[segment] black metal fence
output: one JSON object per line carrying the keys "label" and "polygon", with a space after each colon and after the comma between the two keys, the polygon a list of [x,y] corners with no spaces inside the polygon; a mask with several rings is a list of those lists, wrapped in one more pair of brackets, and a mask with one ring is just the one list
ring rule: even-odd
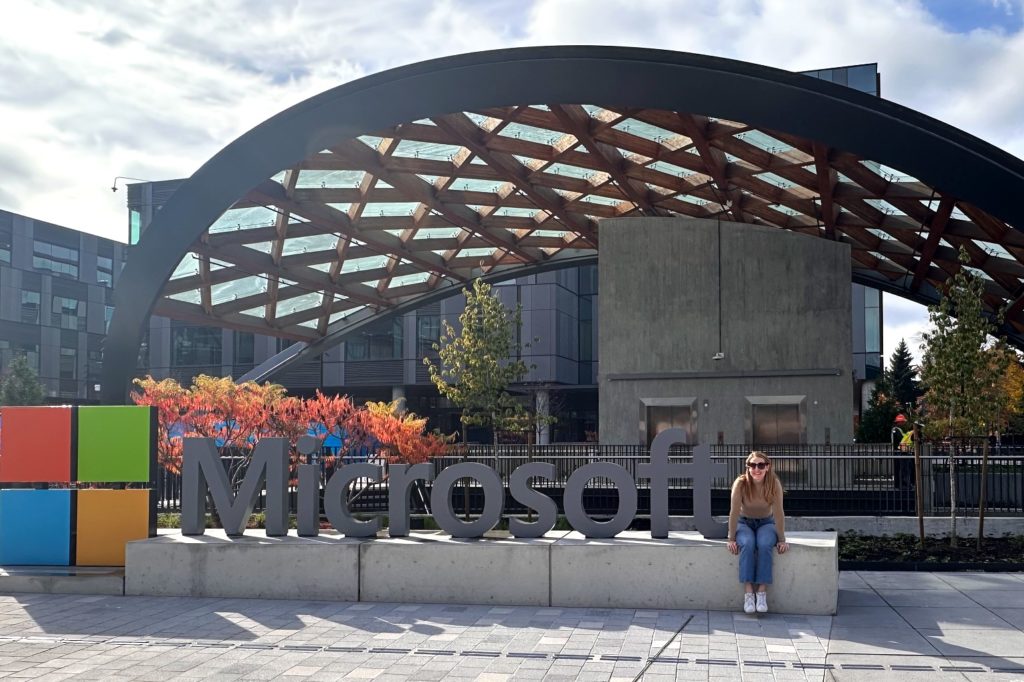
{"label": "black metal fence", "polygon": [[[773,468],[784,486],[786,514],[797,516],[886,515],[909,516],[916,514],[916,480],[913,454],[894,450],[888,445],[801,445],[761,447],[772,458]],[[610,462],[620,465],[636,478],[637,465],[649,461],[649,451],[641,446],[614,446],[591,444],[539,445],[453,446],[447,455],[434,460],[435,472],[462,461],[479,462],[495,468],[507,488],[512,470],[528,462],[551,462],[557,471],[554,479],[533,478],[532,486],[553,498],[561,509],[562,494],[570,474],[590,462]],[[1024,516],[1024,448],[995,448],[991,449],[986,480],[987,514]],[[921,494],[923,510],[927,515],[949,513],[949,452],[925,446],[921,462]],[[712,446],[712,459],[726,464],[726,475],[712,480],[712,513],[728,514],[730,484],[741,471],[751,447],[743,445]],[[957,508],[964,514],[977,513],[981,479],[980,452],[956,450]],[[599,516],[615,514],[619,491],[605,479],[591,479],[584,493],[584,504],[589,513]],[[163,470],[157,480],[158,507],[160,511],[180,511],[181,478]],[[670,481],[669,504],[671,515],[691,515],[693,511],[692,481],[684,479]],[[453,506],[460,511],[479,512],[484,504],[478,485],[465,479],[452,489]],[[352,503],[353,509],[368,512],[387,511],[387,482],[368,486]],[[639,517],[649,514],[649,481],[637,478]],[[430,485],[428,481],[413,499],[413,512],[427,513]],[[669,455],[673,461],[686,462],[692,458],[691,446],[676,446]],[[505,511],[514,514],[528,511],[507,495]],[[333,473],[333,467],[324,466],[324,480]]]}

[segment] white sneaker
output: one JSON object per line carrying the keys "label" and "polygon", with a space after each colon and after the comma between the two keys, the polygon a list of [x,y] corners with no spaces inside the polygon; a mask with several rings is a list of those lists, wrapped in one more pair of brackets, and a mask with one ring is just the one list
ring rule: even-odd
{"label": "white sneaker", "polygon": [[768,610],[766,595],[766,592],[758,592],[756,596],[756,611],[759,613],[766,613]]}
{"label": "white sneaker", "polygon": [[744,593],[744,604],[743,608],[745,613],[750,614],[755,613],[755,597],[753,593]]}

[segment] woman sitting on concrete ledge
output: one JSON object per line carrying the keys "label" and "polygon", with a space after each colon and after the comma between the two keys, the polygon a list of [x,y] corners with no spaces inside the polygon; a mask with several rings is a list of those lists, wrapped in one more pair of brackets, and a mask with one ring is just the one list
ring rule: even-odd
{"label": "woman sitting on concrete ledge", "polygon": [[767,588],[772,582],[772,550],[776,549],[781,554],[788,550],[788,544],[785,540],[785,519],[783,509],[783,492],[780,480],[771,468],[770,458],[764,452],[754,451],[746,458],[746,471],[737,477],[732,487],[728,534],[728,549],[734,555],[739,554],[739,581],[744,584],[744,597],[743,608],[746,613],[767,612]]}

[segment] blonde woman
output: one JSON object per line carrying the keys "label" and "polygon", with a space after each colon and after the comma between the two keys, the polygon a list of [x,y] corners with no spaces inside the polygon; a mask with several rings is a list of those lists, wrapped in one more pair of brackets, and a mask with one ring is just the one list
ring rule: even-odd
{"label": "blonde woman", "polygon": [[746,459],[745,472],[738,476],[732,487],[728,534],[728,549],[734,555],[739,554],[739,581],[744,584],[744,613],[767,612],[767,588],[772,582],[773,549],[783,555],[789,548],[784,532],[783,491],[779,478],[772,469],[770,459],[764,452],[754,451]]}

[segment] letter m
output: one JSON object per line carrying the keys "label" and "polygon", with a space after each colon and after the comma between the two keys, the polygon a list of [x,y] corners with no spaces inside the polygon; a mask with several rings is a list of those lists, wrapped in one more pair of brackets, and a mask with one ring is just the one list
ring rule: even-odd
{"label": "letter m", "polygon": [[283,438],[264,438],[257,443],[236,497],[233,492],[213,438],[185,438],[183,454],[182,499],[182,534],[187,535],[203,535],[205,530],[206,494],[208,489],[225,531],[230,536],[242,535],[260,492],[262,483],[266,481],[266,535],[271,536],[287,535],[288,517],[287,491],[288,473],[288,440]]}

